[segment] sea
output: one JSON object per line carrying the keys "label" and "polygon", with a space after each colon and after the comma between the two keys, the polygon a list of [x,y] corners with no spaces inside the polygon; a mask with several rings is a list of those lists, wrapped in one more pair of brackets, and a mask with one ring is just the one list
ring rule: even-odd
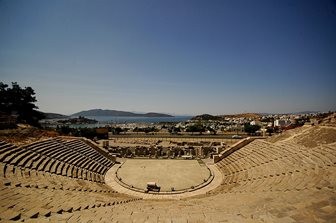
{"label": "sea", "polygon": [[[139,123],[151,123],[156,124],[154,123],[169,122],[185,122],[191,119],[193,117],[191,116],[185,116],[163,117],[132,117],[112,116],[85,116],[85,118],[97,120],[98,122],[99,123],[91,124],[76,124],[66,125],[72,128],[90,128],[105,127],[106,125],[113,124],[118,124]],[[48,120],[42,120],[41,125],[47,127],[51,127],[62,126],[59,124],[54,124],[53,122],[58,120],[56,119],[50,119]],[[73,116],[70,118],[75,118],[78,116]]]}

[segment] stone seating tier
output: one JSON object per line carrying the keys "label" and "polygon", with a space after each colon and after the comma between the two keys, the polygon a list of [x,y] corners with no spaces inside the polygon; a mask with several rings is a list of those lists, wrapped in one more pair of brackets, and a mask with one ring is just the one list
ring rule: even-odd
{"label": "stone seating tier", "polygon": [[[95,150],[91,151],[79,140],[71,140],[57,139],[56,143],[52,140],[34,143],[32,147],[38,149],[25,151],[5,142],[0,142],[0,177],[0,219],[5,222],[12,220],[28,222],[207,222],[335,222],[336,150],[336,144],[323,145],[313,148],[307,148],[288,142],[269,143],[261,140],[257,140],[231,154],[216,164],[224,176],[221,185],[206,195],[187,199],[158,201],[147,200],[141,201],[128,196],[117,193],[104,184],[104,173],[113,163]],[[52,155],[51,150],[64,151],[63,147],[73,150],[64,156]],[[47,152],[43,152],[43,147],[47,148]]]}
{"label": "stone seating tier", "polygon": [[[67,158],[71,157],[75,160],[77,161],[81,161],[85,160],[85,161],[89,160],[93,161],[91,163],[95,162],[99,163],[100,165],[99,160],[95,160],[90,157],[88,157],[75,150],[67,147],[55,140],[45,140],[47,141],[43,141],[40,143],[36,143],[32,145],[28,145],[27,148],[29,148],[35,151],[36,152],[43,154],[49,157],[55,158],[55,159],[63,161],[67,160]],[[98,156],[95,157],[103,157],[99,153],[91,148],[92,152],[96,153]],[[78,165],[79,167],[86,168],[88,168],[80,165]]]}
{"label": "stone seating tier", "polygon": [[74,213],[85,210],[96,210],[101,207],[107,207],[139,200],[119,194],[112,190],[107,185],[57,175],[33,170],[24,170],[18,167],[8,164],[0,163],[1,172],[5,171],[6,178],[1,175],[0,194],[0,200],[5,202],[0,202],[0,218],[5,221],[12,220],[25,220],[35,219],[39,222],[68,213]]}
{"label": "stone seating tier", "polygon": [[328,147],[324,149],[315,148],[311,149],[289,143],[277,143],[273,144],[262,140],[255,140],[255,141],[237,151],[236,151],[216,164],[224,174],[224,179],[221,188],[218,190],[223,193],[239,193],[246,192],[271,191],[310,190],[319,190],[324,187],[329,188],[333,188],[335,182],[329,174],[336,170],[334,157],[336,157],[336,149]]}
{"label": "stone seating tier", "polygon": [[76,140],[66,141],[61,139],[57,139],[65,145],[72,149],[82,153],[83,154],[93,159],[98,161],[100,164],[105,165],[105,166],[110,168],[113,164],[110,160],[98,153],[94,150],[88,145],[82,141],[80,140]]}
{"label": "stone seating tier", "polygon": [[89,146],[84,146],[82,142],[75,140],[74,145],[79,145],[85,148],[85,155],[81,154],[81,151],[77,151],[74,147],[70,148],[56,140],[49,139],[21,147],[17,147],[11,144],[0,141],[0,200],[6,202],[0,202],[0,219],[5,221],[14,220],[24,221],[36,219],[38,222],[43,221],[55,216],[65,213],[72,213],[80,211],[112,206],[138,200],[131,197],[119,194],[113,190],[104,183],[104,175],[112,164],[114,163]]}
{"label": "stone seating tier", "polygon": [[[0,145],[1,148],[0,153],[0,161],[4,163],[16,166],[50,173],[93,181],[103,182],[103,177],[113,163],[95,150],[91,148],[90,152],[90,146],[84,146],[85,143],[78,140],[73,140],[72,145],[79,145],[85,147],[85,151],[90,153],[92,156],[85,156],[75,149],[75,147],[70,148],[58,140],[49,139],[42,141],[33,143],[19,148],[13,145],[3,142]],[[105,164],[99,162],[104,160]]]}

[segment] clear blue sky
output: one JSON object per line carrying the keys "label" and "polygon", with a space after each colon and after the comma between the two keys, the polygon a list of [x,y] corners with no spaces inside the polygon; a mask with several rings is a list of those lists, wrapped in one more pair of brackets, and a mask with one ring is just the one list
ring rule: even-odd
{"label": "clear blue sky", "polygon": [[50,1],[0,0],[0,80],[8,84],[14,80],[22,86],[30,86],[35,90],[40,110],[65,114],[70,114],[83,110],[97,108],[148,112],[152,111],[179,114],[221,114],[251,112],[272,112],[281,113],[310,110],[319,111],[336,110],[336,1],[328,0],[245,0],[191,1],[177,0],[122,0],[116,1],[90,0],[63,0]]}

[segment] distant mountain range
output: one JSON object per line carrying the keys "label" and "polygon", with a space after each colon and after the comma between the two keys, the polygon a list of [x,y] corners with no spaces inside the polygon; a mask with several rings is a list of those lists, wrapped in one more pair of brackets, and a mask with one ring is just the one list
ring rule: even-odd
{"label": "distant mountain range", "polygon": [[[167,114],[151,112],[142,114],[133,112],[113,110],[103,109],[90,109],[92,110],[81,111],[73,114],[69,116],[64,115],[55,113],[50,113],[40,112],[45,115],[45,119],[65,119],[70,118],[70,116],[109,116],[132,117],[175,117]],[[244,114],[222,115],[211,115],[207,114],[199,115],[193,117],[192,120],[222,120],[227,117],[234,118],[232,117],[239,118],[243,117],[248,118],[257,118],[264,115],[272,115],[272,113],[244,113]],[[287,113],[290,114],[301,114],[318,113],[315,111],[302,111],[304,112]]]}
{"label": "distant mountain range", "polygon": [[175,117],[167,114],[165,114],[152,112],[143,114],[136,113],[124,111],[111,110],[95,109],[90,109],[92,110],[83,111],[72,114],[71,116],[113,116],[132,117]]}

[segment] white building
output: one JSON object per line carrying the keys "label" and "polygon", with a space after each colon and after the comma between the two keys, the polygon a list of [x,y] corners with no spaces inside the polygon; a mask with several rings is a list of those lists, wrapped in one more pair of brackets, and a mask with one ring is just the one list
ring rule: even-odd
{"label": "white building", "polygon": [[288,120],[280,120],[278,119],[274,121],[274,126],[277,127],[285,127],[291,124],[292,123]]}
{"label": "white building", "polygon": [[252,121],[251,120],[250,125],[257,125],[262,126],[262,125],[261,121],[259,121],[253,120],[255,121]]}

